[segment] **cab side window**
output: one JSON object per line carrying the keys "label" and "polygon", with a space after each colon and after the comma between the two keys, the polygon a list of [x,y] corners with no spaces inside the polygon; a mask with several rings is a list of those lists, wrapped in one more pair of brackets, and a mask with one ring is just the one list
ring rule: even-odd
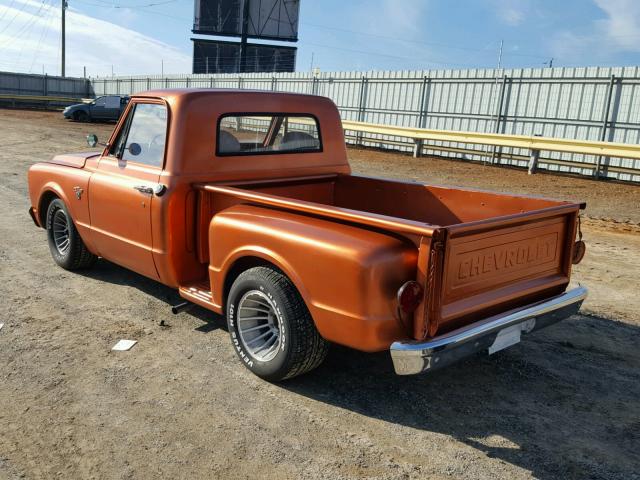
{"label": "cab side window", "polygon": [[160,104],[141,104],[134,105],[133,110],[129,114],[122,129],[109,153],[123,160],[161,168],[163,164],[166,138],[167,118],[167,111],[165,106]]}

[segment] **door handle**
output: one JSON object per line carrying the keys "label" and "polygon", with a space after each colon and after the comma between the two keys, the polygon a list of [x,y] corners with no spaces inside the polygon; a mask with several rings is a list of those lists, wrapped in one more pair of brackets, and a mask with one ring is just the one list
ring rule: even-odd
{"label": "door handle", "polygon": [[154,189],[152,187],[144,186],[134,186],[133,188],[138,191],[145,194],[152,194],[154,193]]}

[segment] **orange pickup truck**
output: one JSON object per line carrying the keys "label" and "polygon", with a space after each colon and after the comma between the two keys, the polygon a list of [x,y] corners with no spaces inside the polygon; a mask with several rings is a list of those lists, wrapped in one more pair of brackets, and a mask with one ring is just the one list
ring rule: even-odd
{"label": "orange pickup truck", "polygon": [[[71,270],[92,266],[99,256],[177,289],[186,302],[174,307],[174,313],[194,303],[226,316],[232,344],[245,367],[264,379],[276,381],[302,374],[320,365],[331,342],[368,352],[389,350],[397,374],[412,374],[433,370],[478,351],[493,353],[518,342],[521,336],[577,313],[587,293],[581,286],[568,291],[572,263],[581,261],[585,245],[575,237],[579,234],[579,212],[584,204],[351,175],[338,108],[329,99],[305,95],[251,91],[178,89],[135,94],[101,152],[58,155],[29,169],[30,213],[36,225],[46,229],[51,253],[58,266]],[[98,139],[90,134],[88,141],[93,148]]]}

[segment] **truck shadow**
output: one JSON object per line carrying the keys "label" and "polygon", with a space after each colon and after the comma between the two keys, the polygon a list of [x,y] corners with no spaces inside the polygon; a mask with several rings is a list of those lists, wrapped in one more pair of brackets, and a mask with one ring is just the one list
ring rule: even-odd
{"label": "truck shadow", "polygon": [[[435,433],[449,436],[487,456],[529,470],[535,478],[634,478],[640,467],[640,328],[592,315],[578,315],[566,321],[526,338],[518,345],[492,356],[479,355],[442,370],[422,375],[403,377],[394,374],[388,353],[367,354],[334,345],[324,364],[314,371],[280,384],[280,388],[359,415],[416,430],[399,438],[415,441],[417,452],[424,451],[424,463],[429,464],[428,452]],[[166,319],[173,319],[168,306],[182,301],[176,291],[102,259],[94,269],[81,273],[90,278],[115,284],[131,286],[168,304]],[[199,307],[194,307],[187,313],[204,322],[195,331],[206,333],[225,327],[223,318]]]}
{"label": "truck shadow", "polygon": [[[185,301],[177,291],[160,283],[101,258],[94,267],[88,270],[81,270],[76,273],[89,278],[117,285],[123,285],[136,288],[143,293],[151,296],[167,304],[166,315],[161,318],[168,322],[180,317],[172,314],[170,307]],[[226,326],[223,317],[201,307],[195,305],[186,312],[204,323],[194,330],[203,333],[207,333]]]}
{"label": "truck shadow", "polygon": [[[368,417],[419,430],[411,438],[429,452],[432,433],[445,434],[491,457],[530,470],[535,478],[632,478],[640,468],[640,334],[640,328],[593,316],[579,315],[565,322],[533,335],[519,345],[490,357],[479,355],[443,370],[420,376],[401,377],[394,375],[388,353],[366,354],[335,346],[324,365],[312,373],[281,384],[286,390]],[[428,452],[423,462],[429,464]]]}

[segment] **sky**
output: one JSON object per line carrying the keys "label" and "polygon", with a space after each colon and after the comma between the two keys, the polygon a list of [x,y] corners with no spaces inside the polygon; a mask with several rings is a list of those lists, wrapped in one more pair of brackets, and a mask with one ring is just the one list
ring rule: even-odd
{"label": "sky", "polygon": [[[301,0],[297,66],[297,71],[308,71],[313,67],[326,71],[494,68],[498,65],[500,43],[504,42],[501,66],[505,68],[544,67],[553,59],[553,66],[640,66],[640,0]],[[67,76],[82,76],[84,66],[88,76],[175,73],[190,73],[192,60],[193,0],[68,0],[66,20]],[[0,70],[55,74],[60,74],[60,0],[0,0]]]}

